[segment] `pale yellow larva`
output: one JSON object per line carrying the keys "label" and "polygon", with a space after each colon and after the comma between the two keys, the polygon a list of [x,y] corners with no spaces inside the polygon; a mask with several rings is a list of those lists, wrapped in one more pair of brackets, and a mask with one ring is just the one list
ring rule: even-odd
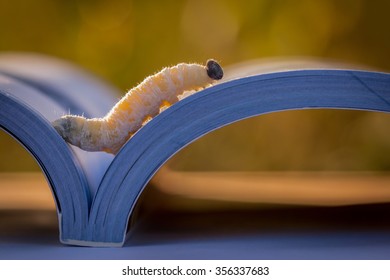
{"label": "pale yellow larva", "polygon": [[206,66],[198,64],[188,64],[182,63],[173,67],[165,68],[156,74],[148,77],[136,87],[130,90],[111,110],[105,117],[88,119],[81,116],[69,115],[64,116],[56,120],[52,123],[57,132],[69,143],[87,151],[104,151],[110,153],[116,154],[123,145],[135,132],[141,128],[144,123],[155,116],[160,112],[160,108],[170,106],[178,101],[178,97],[186,91],[198,90],[209,85],[223,77],[223,71],[220,65],[214,60],[208,60]]}

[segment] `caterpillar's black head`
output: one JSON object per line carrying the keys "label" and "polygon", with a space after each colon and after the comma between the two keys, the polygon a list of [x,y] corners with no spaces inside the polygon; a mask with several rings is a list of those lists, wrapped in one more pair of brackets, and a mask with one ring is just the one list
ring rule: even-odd
{"label": "caterpillar's black head", "polygon": [[211,59],[207,61],[206,67],[207,73],[209,77],[215,80],[219,80],[222,79],[223,75],[223,70],[221,66],[214,60]]}

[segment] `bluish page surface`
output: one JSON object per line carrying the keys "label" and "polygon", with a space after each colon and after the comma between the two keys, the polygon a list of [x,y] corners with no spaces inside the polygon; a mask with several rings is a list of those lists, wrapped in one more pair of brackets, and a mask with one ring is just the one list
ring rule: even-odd
{"label": "bluish page surface", "polygon": [[[193,95],[172,106],[153,119],[131,138],[118,154],[105,175],[92,204],[90,220],[90,225],[100,230],[90,230],[90,240],[106,240],[112,242],[124,242],[129,217],[139,197],[147,183],[159,168],[171,157],[188,144],[211,131],[246,118],[279,111],[289,110],[325,108],[390,112],[390,75],[385,73],[345,70],[298,70],[278,73],[259,75],[234,80],[214,86]],[[116,180],[119,176],[123,180]]]}

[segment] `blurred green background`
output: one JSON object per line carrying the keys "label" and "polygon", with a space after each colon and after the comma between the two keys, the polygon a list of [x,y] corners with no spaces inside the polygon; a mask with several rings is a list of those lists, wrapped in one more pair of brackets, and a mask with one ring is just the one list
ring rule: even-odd
{"label": "blurred green background", "polygon": [[[98,1],[22,0],[0,0],[0,51],[18,51],[37,52],[59,57],[79,65],[119,88],[124,92],[139,82],[146,76],[166,66],[182,62],[203,62],[209,58],[216,58],[224,66],[252,59],[273,57],[300,56],[318,57],[367,66],[384,71],[390,71],[390,16],[390,1],[368,0],[304,0],[286,1],[278,0],[244,1],[201,0],[197,1],[130,1],[126,0]],[[234,124],[210,134],[187,147],[170,161],[172,167],[184,170],[373,170],[388,171],[390,167],[390,116],[385,114],[347,111],[317,110],[278,113],[262,116]],[[31,157],[9,136],[0,131],[0,171],[28,171],[39,169]]]}

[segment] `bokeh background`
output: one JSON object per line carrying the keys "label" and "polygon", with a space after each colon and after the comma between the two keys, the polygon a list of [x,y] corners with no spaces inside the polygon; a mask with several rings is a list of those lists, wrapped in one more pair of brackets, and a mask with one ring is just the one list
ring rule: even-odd
{"label": "bokeh background", "polygon": [[[381,71],[390,71],[390,38],[389,34],[390,18],[390,1],[370,0],[290,0],[229,1],[217,0],[159,1],[99,0],[95,1],[29,0],[0,0],[0,52],[17,51],[42,53],[66,59],[86,69],[119,88],[124,92],[139,82],[146,76],[166,66],[182,62],[203,62],[209,58],[215,58],[225,66],[253,59],[279,57],[313,57],[366,66]],[[390,167],[390,117],[385,114],[362,112],[318,110],[277,113],[259,117],[234,124],[210,134],[187,147],[170,161],[171,167],[181,170],[363,170],[389,171]],[[39,169],[31,156],[4,132],[0,132],[0,171],[31,171]]]}

